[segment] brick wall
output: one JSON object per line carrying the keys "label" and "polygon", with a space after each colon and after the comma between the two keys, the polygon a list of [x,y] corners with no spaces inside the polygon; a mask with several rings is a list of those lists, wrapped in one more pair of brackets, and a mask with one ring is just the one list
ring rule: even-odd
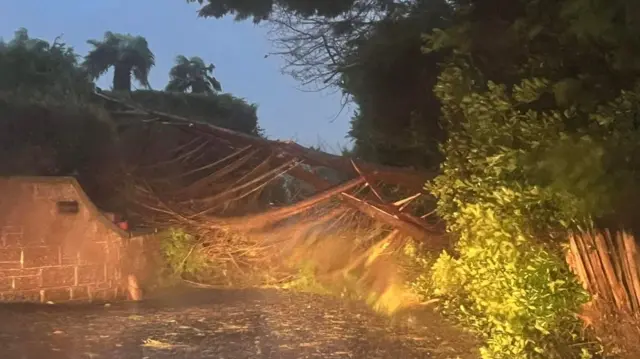
{"label": "brick wall", "polygon": [[[112,299],[124,293],[120,262],[125,235],[99,213],[72,178],[0,178],[0,301],[56,302],[82,300],[105,300]],[[78,201],[78,213],[59,213],[57,205],[58,201]]]}

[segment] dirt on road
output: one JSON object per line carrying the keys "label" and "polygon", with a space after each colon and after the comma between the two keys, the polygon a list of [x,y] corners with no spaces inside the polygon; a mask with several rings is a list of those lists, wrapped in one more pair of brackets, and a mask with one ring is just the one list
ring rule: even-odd
{"label": "dirt on road", "polygon": [[373,313],[363,305],[322,296],[274,290],[233,290],[190,289],[141,302],[131,303],[67,305],[0,305],[0,359],[95,359],[234,358],[357,358],[370,359],[381,358],[398,359],[421,358],[448,359],[476,359],[478,355],[475,340],[445,322],[436,314],[423,312],[411,326],[405,319],[392,321]]}

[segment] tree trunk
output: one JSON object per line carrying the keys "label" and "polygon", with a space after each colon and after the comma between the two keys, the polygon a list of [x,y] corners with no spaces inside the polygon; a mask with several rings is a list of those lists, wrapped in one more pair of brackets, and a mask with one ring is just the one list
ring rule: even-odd
{"label": "tree trunk", "polygon": [[191,89],[192,93],[201,94],[203,94],[209,92],[205,82],[203,81],[197,81],[197,80],[191,82]]}
{"label": "tree trunk", "polygon": [[116,64],[114,69],[113,86],[113,90],[117,92],[122,91],[131,92],[131,67],[126,65],[120,64]]}

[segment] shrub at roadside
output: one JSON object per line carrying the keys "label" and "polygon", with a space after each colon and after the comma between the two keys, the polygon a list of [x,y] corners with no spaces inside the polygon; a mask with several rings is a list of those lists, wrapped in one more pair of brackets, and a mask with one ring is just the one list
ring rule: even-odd
{"label": "shrub at roadside", "polygon": [[181,229],[172,228],[168,230],[160,235],[160,249],[166,264],[164,271],[165,272],[158,274],[166,279],[168,283],[173,283],[182,278],[198,282],[206,282],[210,280],[212,276],[212,262],[205,254],[201,242],[194,236]]}
{"label": "shrub at roadside", "polygon": [[[619,153],[628,153],[638,135],[628,130],[638,103],[636,93],[629,92],[587,114],[574,109],[538,111],[531,104],[553,89],[545,79],[526,79],[512,88],[490,83],[472,82],[467,68],[451,66],[443,71],[435,90],[443,104],[443,118],[450,131],[450,137],[443,147],[447,159],[442,167],[443,174],[427,186],[439,199],[439,213],[448,222],[448,230],[459,236],[455,257],[444,253],[433,266],[433,282],[436,294],[447,299],[445,307],[486,338],[486,345],[482,350],[483,358],[553,358],[590,357],[592,350],[578,335],[581,324],[575,315],[589,298],[568,270],[563,253],[566,230],[591,225],[591,218],[606,213],[631,181],[630,172],[620,165]],[[634,160],[631,155],[625,165],[630,167]],[[568,124],[583,125],[570,130]]]}

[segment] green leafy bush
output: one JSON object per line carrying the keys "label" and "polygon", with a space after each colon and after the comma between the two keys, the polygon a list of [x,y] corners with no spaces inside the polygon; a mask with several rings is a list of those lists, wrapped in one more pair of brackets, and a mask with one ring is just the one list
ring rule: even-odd
{"label": "green leafy bush", "polygon": [[[626,129],[639,102],[635,93],[624,93],[613,102],[599,106],[595,112],[584,114],[576,109],[536,111],[535,102],[553,89],[545,79],[526,79],[509,89],[505,86],[471,81],[466,68],[453,66],[445,69],[435,90],[442,102],[444,119],[450,130],[450,137],[442,148],[447,158],[442,167],[442,175],[426,186],[439,198],[438,211],[448,224],[448,230],[459,236],[455,256],[445,253],[434,263],[432,279],[435,294],[447,298],[444,307],[487,338],[482,352],[483,358],[555,358],[590,357],[589,349],[577,335],[580,324],[574,315],[589,298],[569,271],[563,255],[563,242],[568,229],[592,225],[592,216],[605,214],[612,209],[612,199],[633,177],[627,169],[633,160],[628,158],[624,167],[619,159],[621,153],[631,154],[637,137]],[[607,173],[616,168],[614,176]]]}
{"label": "green leafy bush", "polygon": [[433,279],[437,294],[462,299],[448,305],[463,316],[465,322],[485,335],[488,345],[482,350],[483,358],[567,358],[563,345],[574,340],[575,330],[580,327],[574,315],[587,298],[569,272],[559,254],[533,242],[533,238],[527,235],[509,218],[498,218],[492,210],[473,203],[461,210],[458,225],[467,226],[465,230],[460,231],[460,241],[457,246],[459,257],[455,259],[447,255],[440,257],[433,270]]}
{"label": "green leafy bush", "polygon": [[197,238],[181,229],[173,229],[169,230],[161,236],[160,247],[168,268],[167,277],[184,278],[197,281],[205,281],[211,277],[212,263],[203,251],[202,244]]}

